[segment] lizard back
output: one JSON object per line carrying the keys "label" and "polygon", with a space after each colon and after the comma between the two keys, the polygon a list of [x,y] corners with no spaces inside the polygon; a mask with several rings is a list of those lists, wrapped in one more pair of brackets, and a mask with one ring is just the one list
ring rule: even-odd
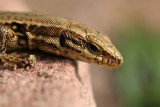
{"label": "lizard back", "polygon": [[[12,30],[18,36],[17,38],[23,39],[28,43],[27,45],[29,49],[39,49],[43,51],[47,52],[66,57],[68,58],[81,60],[86,62],[99,64],[105,66],[112,67],[116,67],[120,66],[123,62],[123,58],[120,53],[112,43],[106,34],[97,31],[84,25],[79,23],[72,20],[67,19],[58,17],[44,15],[29,13],[6,12],[2,13],[0,12],[0,25],[2,26],[6,26]],[[21,47],[12,43],[8,42],[8,47],[13,50],[20,49]],[[26,48],[26,43],[24,47]]]}

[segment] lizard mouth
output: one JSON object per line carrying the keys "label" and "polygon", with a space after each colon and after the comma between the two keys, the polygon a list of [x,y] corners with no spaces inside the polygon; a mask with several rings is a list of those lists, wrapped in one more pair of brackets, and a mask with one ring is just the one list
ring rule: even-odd
{"label": "lizard mouth", "polygon": [[113,58],[100,57],[96,57],[95,60],[99,65],[110,67],[116,68],[120,66],[123,62],[123,58],[119,57],[113,57],[115,58],[111,57]]}
{"label": "lizard mouth", "polygon": [[102,61],[101,61],[103,65],[106,65],[110,67],[114,67],[114,68],[118,67],[123,63],[123,59],[121,59],[117,57],[113,59],[102,58]]}

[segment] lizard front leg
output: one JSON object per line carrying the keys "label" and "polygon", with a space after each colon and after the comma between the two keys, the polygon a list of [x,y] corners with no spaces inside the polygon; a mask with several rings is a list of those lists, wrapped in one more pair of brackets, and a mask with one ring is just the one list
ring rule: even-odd
{"label": "lizard front leg", "polygon": [[35,66],[36,59],[34,55],[30,55],[25,53],[9,53],[11,54],[5,53],[9,50],[15,50],[22,49],[26,47],[26,42],[24,42],[24,40],[19,39],[18,35],[13,30],[8,27],[4,26],[0,26],[0,57],[1,61],[3,64],[5,68],[15,70],[20,67],[24,67],[26,68]]}
{"label": "lizard front leg", "polygon": [[10,54],[1,54],[0,56],[1,60],[4,64],[4,67],[8,69],[15,70],[18,68],[16,67],[21,68],[25,68],[34,67],[36,62],[36,57],[33,55],[25,54],[24,52],[23,54],[21,53],[22,54],[12,53]]}

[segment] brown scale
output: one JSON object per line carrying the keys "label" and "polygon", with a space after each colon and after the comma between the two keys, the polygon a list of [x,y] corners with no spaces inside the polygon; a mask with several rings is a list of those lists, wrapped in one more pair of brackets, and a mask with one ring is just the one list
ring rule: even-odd
{"label": "brown scale", "polygon": [[[0,46],[2,52],[4,53],[0,54],[0,58],[2,61],[5,57],[14,56],[21,59],[21,55],[12,54],[7,54],[6,50],[10,49],[15,50],[19,49],[20,50],[25,48],[34,49],[39,49],[45,52],[48,52],[62,56],[68,57],[74,59],[82,60],[88,62],[90,62],[108,67],[114,68],[115,67],[119,67],[123,62],[123,58],[119,52],[116,48],[111,42],[107,35],[99,32],[82,24],[78,23],[74,21],[62,18],[51,16],[42,15],[30,13],[7,12],[0,12],[0,29],[1,27],[0,34]],[[8,60],[7,65],[12,66]],[[25,60],[29,62],[29,56]]]}

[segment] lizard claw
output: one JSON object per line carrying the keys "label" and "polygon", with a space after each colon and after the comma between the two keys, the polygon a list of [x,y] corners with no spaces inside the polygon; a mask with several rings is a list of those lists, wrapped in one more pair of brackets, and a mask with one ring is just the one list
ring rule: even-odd
{"label": "lizard claw", "polygon": [[22,54],[12,53],[10,54],[1,54],[0,58],[2,62],[3,64],[4,62],[4,67],[11,70],[16,70],[18,68],[26,68],[27,69],[31,67],[34,67],[36,63],[36,59],[35,55]]}
{"label": "lizard claw", "polygon": [[5,66],[3,67],[14,71],[17,70],[17,65],[8,63],[9,62],[5,62],[3,66]]}

